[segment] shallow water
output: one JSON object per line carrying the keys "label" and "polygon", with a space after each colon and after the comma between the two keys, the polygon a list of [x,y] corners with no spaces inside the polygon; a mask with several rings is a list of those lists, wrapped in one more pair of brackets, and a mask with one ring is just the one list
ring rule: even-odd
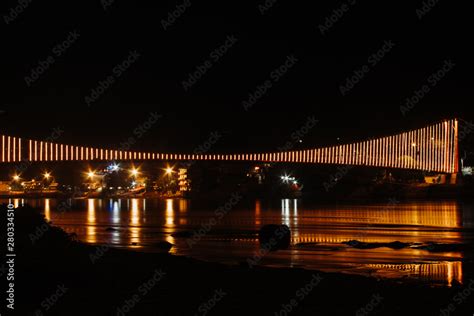
{"label": "shallow water", "polygon": [[[454,201],[418,202],[405,203],[392,200],[384,204],[352,205],[309,206],[298,200],[283,199],[275,206],[268,206],[257,200],[249,207],[237,206],[220,218],[215,213],[215,208],[193,207],[193,201],[181,199],[174,200],[142,199],[90,199],[63,201],[52,199],[13,199],[12,203],[19,205],[27,203],[43,210],[46,218],[71,233],[76,233],[80,240],[95,244],[109,244],[114,246],[153,252],[158,250],[152,244],[165,240],[173,244],[172,253],[206,260],[230,263],[248,262],[248,258],[261,265],[283,267],[294,267],[370,275],[378,277],[408,278],[419,281],[450,286],[455,283],[463,283],[463,258],[466,254],[460,251],[432,252],[415,247],[432,242],[453,244],[474,243],[474,211],[472,205]],[[291,228],[292,239],[290,249],[273,252],[261,251],[257,237],[258,230],[263,224],[287,224]],[[370,249],[356,249],[341,243],[356,239],[368,243],[401,241],[408,244],[406,248],[396,250],[385,247]],[[174,237],[170,234],[184,231],[196,233],[195,242],[191,242],[189,237]]]}

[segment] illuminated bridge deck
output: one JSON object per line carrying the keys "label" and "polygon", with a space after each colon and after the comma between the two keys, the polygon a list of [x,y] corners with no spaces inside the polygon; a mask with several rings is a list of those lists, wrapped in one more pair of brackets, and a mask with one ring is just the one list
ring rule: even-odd
{"label": "illuminated bridge deck", "polygon": [[390,136],[341,145],[293,151],[260,153],[196,154],[163,153],[134,151],[62,144],[2,135],[1,140],[2,149],[0,161],[4,163],[27,162],[84,161],[142,161],[149,160],[202,161],[229,161],[274,162],[345,165],[408,169],[449,173],[458,172],[458,121],[453,119],[418,129]]}

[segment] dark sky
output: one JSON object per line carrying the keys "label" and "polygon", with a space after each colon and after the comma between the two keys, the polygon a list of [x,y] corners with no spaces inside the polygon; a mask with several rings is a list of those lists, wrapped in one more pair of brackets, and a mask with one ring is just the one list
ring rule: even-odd
{"label": "dark sky", "polygon": [[[319,123],[304,136],[303,147],[333,143],[338,136],[343,141],[387,134],[456,116],[472,119],[471,29],[467,9],[458,4],[440,0],[419,19],[416,10],[423,7],[423,1],[411,1],[401,4],[397,1],[329,1],[316,7],[314,2],[268,1],[272,6],[261,15],[259,8],[265,1],[243,4],[239,1],[204,2],[160,1],[161,5],[119,0],[101,1],[32,1],[14,19],[11,10],[19,5],[17,1],[3,1],[1,27],[2,49],[0,122],[3,133],[38,139],[46,137],[59,125],[65,131],[58,142],[116,147],[133,133],[133,129],[147,120],[151,111],[163,116],[133,147],[140,150],[169,150],[187,152],[206,141],[212,131],[219,131],[223,136],[213,150],[218,151],[274,150],[285,143],[313,115]],[[429,89],[415,106],[403,116],[399,108],[425,84]],[[185,91],[182,83],[207,60],[211,60],[211,65],[197,82]],[[114,81],[89,107],[85,98],[109,76],[115,76]],[[271,87],[246,111],[242,104],[267,80],[273,81]],[[344,96],[339,88],[366,64],[369,70]],[[276,82],[271,73],[283,64],[289,55],[298,60]],[[118,77],[114,69],[134,51],[141,55]],[[217,61],[210,54],[224,44],[229,36],[237,39]],[[169,13],[177,10],[177,5],[187,6],[165,30],[163,24]],[[441,79],[433,81],[428,78],[441,69],[447,60],[452,64]],[[387,41],[391,41],[383,57],[374,65],[369,57],[382,49]],[[332,16],[335,22],[322,34],[319,26]],[[46,62],[48,66],[34,81],[32,72]],[[56,45],[69,39],[70,47],[59,52]],[[339,15],[333,12],[345,6],[347,10]],[[74,40],[74,32],[80,36]]]}

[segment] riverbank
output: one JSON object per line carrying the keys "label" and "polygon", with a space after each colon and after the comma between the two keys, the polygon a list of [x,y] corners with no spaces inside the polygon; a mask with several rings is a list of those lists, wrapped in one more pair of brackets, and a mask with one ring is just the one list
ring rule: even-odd
{"label": "riverbank", "polygon": [[[242,187],[237,190],[246,198],[253,199],[304,198],[307,200],[330,201],[335,200],[350,201],[379,200],[396,199],[401,200],[418,200],[471,199],[474,195],[474,186],[472,183],[455,185],[451,184],[437,184],[415,183],[408,184],[396,183],[384,183],[374,184],[355,185],[341,185],[327,190],[299,191],[293,194],[255,188],[251,189]],[[237,191],[236,189],[222,188],[223,189],[206,192],[192,192],[186,195],[180,194],[165,194],[153,191],[136,193],[130,192],[117,194],[108,192],[78,193],[65,193],[57,191],[19,192],[0,192],[0,198],[57,198],[61,199],[72,198],[111,198],[118,199],[135,198],[158,199],[181,199],[224,200]]]}
{"label": "riverbank", "polygon": [[[470,315],[473,307],[468,295],[474,288],[472,281],[466,286],[457,285],[452,288],[434,288],[409,282],[380,280],[350,275],[333,274],[297,269],[248,268],[244,266],[229,266],[207,263],[175,256],[159,254],[149,254],[86,247],[81,250],[82,254],[44,257],[40,255],[32,257],[30,262],[21,261],[19,272],[26,282],[19,283],[17,289],[28,289],[28,300],[19,301],[19,309],[27,313],[40,309],[44,300],[51,296],[59,285],[68,289],[52,308],[55,315],[204,315],[208,309],[212,315],[288,315],[282,309],[294,315],[344,315],[351,314],[362,315],[364,309],[378,315],[438,315],[452,303],[457,312],[449,314]],[[466,291],[466,299],[460,301],[459,293]],[[223,293],[223,297],[217,300],[216,293]],[[96,261],[90,260],[97,254]],[[100,257],[101,250],[106,252]]]}
{"label": "riverbank", "polygon": [[[286,269],[251,267],[245,261],[238,265],[217,264],[166,254],[156,254],[114,249],[103,246],[96,247],[78,242],[59,228],[51,227],[45,223],[43,217],[29,207],[16,210],[16,240],[18,252],[16,276],[16,312],[25,315],[41,315],[37,312],[59,315],[291,315],[448,315],[439,311],[454,309],[449,315],[471,315],[474,308],[472,301],[474,294],[473,268],[472,259],[463,262],[464,284],[455,283],[451,288],[430,286],[408,279],[389,280],[336,273],[325,273],[300,269]],[[31,236],[40,227],[41,234],[35,236],[33,244]]]}

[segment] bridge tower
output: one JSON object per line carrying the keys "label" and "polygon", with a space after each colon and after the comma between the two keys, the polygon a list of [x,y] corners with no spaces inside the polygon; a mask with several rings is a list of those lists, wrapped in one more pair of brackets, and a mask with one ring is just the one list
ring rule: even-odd
{"label": "bridge tower", "polygon": [[455,119],[454,122],[454,154],[455,158],[454,163],[454,172],[450,174],[450,184],[457,184],[458,182],[458,177],[460,172],[459,167],[460,163],[459,148],[459,131],[458,133],[459,127],[459,123],[457,119]]}

